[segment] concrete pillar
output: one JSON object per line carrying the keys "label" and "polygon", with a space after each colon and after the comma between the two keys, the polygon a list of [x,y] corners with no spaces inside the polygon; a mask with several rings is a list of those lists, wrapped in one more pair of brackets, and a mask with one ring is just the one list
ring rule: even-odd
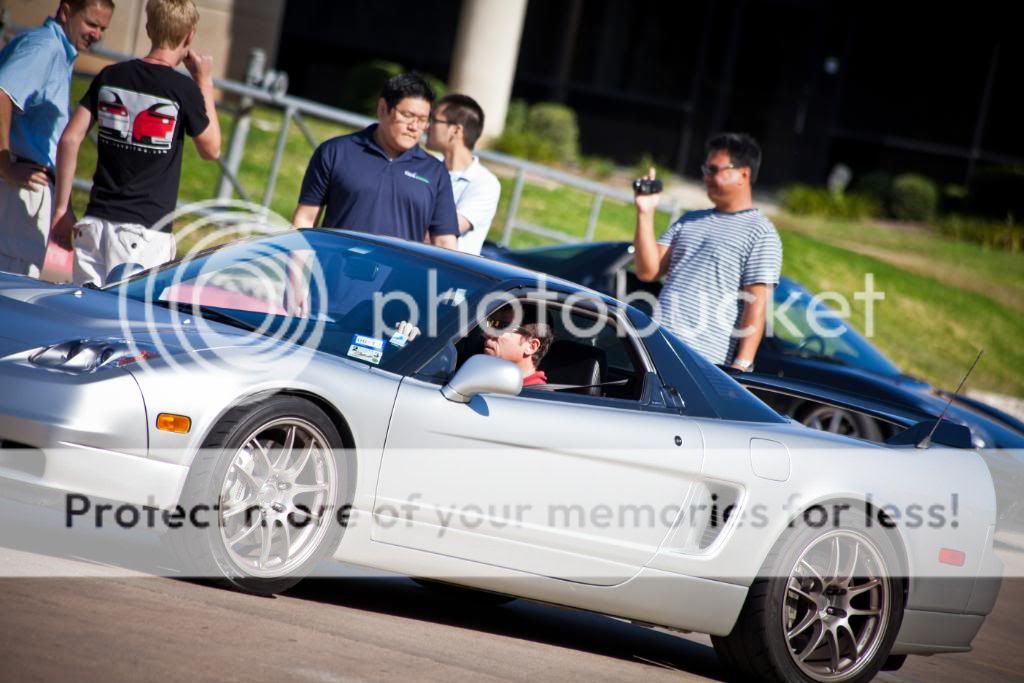
{"label": "concrete pillar", "polygon": [[503,130],[514,79],[527,0],[463,0],[459,24],[449,77],[449,91],[467,94],[477,100],[485,112],[484,139],[497,137]]}

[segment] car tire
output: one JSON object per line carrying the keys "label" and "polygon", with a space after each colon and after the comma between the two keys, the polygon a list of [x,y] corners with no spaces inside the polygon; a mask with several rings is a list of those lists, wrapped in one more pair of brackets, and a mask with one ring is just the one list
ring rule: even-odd
{"label": "car tire", "polygon": [[877,422],[872,419],[850,411],[828,405],[815,405],[811,404],[799,409],[796,413],[798,421],[811,428],[875,442],[883,442],[882,432]]}
{"label": "car tire", "polygon": [[[186,515],[180,528],[168,530],[164,537],[188,576],[213,580],[242,591],[267,595],[287,590],[336,549],[344,529],[342,513],[351,495],[352,469],[337,429],[324,412],[306,400],[288,396],[274,396],[231,409],[207,436],[189,471],[180,504]],[[194,523],[189,516],[194,511],[206,512],[211,522]]]}
{"label": "car tire", "polygon": [[[714,648],[732,674],[744,680],[856,683],[871,680],[886,664],[902,622],[905,602],[903,571],[899,553],[887,533],[878,527],[846,525],[813,528],[803,524],[786,533],[769,556],[759,577],[754,581],[731,634],[712,637]],[[848,510],[850,519],[864,514]]]}

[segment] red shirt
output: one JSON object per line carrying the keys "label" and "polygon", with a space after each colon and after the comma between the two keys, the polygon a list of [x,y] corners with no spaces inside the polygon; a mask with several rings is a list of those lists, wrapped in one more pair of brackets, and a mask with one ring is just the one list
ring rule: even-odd
{"label": "red shirt", "polygon": [[547,384],[546,372],[538,370],[532,374],[527,376],[523,380],[523,387],[534,385]]}

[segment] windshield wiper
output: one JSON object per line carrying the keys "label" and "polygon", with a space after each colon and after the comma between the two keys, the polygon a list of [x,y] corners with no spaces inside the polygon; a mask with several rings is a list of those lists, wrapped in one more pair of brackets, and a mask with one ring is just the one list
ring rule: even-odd
{"label": "windshield wiper", "polygon": [[164,301],[156,301],[152,303],[165,308],[178,311],[182,313],[198,312],[201,317],[216,320],[249,331],[255,331],[259,329],[259,326],[226,313],[216,308],[210,306],[199,304],[189,304],[179,305],[178,302]]}

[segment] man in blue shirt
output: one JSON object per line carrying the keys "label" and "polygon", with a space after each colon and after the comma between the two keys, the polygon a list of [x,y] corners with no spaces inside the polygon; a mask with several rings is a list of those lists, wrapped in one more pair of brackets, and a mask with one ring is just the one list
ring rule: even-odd
{"label": "man in blue shirt", "polygon": [[47,19],[43,26],[18,35],[0,53],[0,270],[38,277],[45,256],[51,216],[52,188],[57,143],[69,117],[71,76],[76,55],[99,41],[110,22],[114,7],[113,0],[61,0],[55,17]]}
{"label": "man in blue shirt", "polygon": [[386,82],[377,106],[378,122],[359,132],[326,141],[318,147],[309,163],[292,223],[296,227],[314,227],[321,210],[325,211],[323,226],[393,236],[414,241],[429,241],[438,246],[456,249],[459,230],[450,177],[443,163],[424,152],[418,144],[429,120],[434,94],[425,81],[414,73],[394,76]]}

